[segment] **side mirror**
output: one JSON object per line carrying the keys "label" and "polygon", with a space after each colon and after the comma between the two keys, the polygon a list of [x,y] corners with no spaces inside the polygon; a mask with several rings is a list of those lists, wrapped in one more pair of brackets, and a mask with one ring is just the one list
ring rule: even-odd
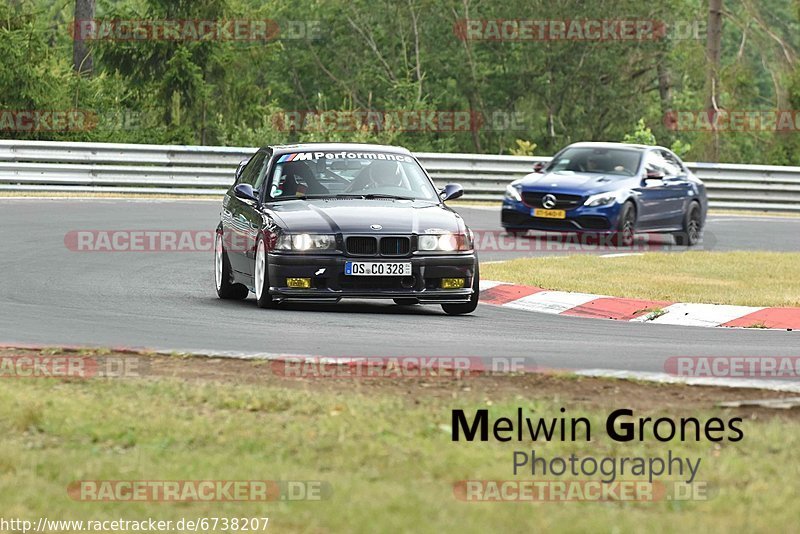
{"label": "side mirror", "polygon": [[644,177],[645,181],[650,180],[662,180],[665,178],[665,174],[661,171],[658,171],[655,170],[651,171],[647,171]]}
{"label": "side mirror", "polygon": [[545,162],[535,162],[533,166],[533,170],[535,173],[539,173],[545,168],[546,164]]}
{"label": "side mirror", "polygon": [[239,162],[237,169],[235,173],[235,181],[239,179],[244,168],[248,162],[250,160],[243,160]]}
{"label": "side mirror", "polygon": [[257,202],[257,192],[253,189],[251,185],[244,183],[234,186],[234,194],[237,198],[248,201]]}
{"label": "side mirror", "polygon": [[464,193],[463,187],[459,184],[447,184],[440,194],[441,201],[446,201],[456,199],[462,197]]}

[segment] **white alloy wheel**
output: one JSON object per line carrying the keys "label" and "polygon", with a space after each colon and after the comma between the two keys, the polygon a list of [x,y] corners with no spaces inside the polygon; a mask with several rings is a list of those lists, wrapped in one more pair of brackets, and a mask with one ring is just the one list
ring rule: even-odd
{"label": "white alloy wheel", "polygon": [[219,292],[222,288],[223,270],[223,250],[222,235],[218,233],[215,239],[215,278],[216,288]]}
{"label": "white alloy wheel", "polygon": [[263,240],[259,240],[257,246],[255,264],[255,282],[256,298],[261,300],[264,289],[266,266],[266,252]]}

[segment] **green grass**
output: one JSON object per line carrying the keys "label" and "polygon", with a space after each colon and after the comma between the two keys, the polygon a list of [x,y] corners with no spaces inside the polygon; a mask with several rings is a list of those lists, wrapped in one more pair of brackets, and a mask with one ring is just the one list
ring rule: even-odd
{"label": "green grass", "polygon": [[[644,443],[618,444],[594,438],[592,442],[532,444],[452,443],[449,436],[450,409],[487,407],[499,413],[514,414],[518,405],[535,414],[557,415],[560,399],[513,395],[476,397],[457,385],[449,395],[409,397],[400,387],[388,392],[376,387],[347,386],[332,392],[311,382],[306,386],[256,386],[185,381],[173,378],[133,381],[90,381],[7,380],[0,391],[1,454],[0,459],[0,499],[4,517],[79,519],[173,519],[203,517],[270,517],[270,528],[283,532],[608,532],[731,531],[787,531],[796,527],[796,497],[800,490],[800,430],[795,422],[747,420],[743,425],[745,439],[738,443]],[[452,482],[465,479],[512,479],[511,458],[513,449],[530,450],[549,456],[623,456],[676,454],[703,458],[698,478],[718,488],[718,495],[706,502],[608,503],[463,503],[453,498]],[[317,502],[182,504],[152,503],[90,503],[70,501],[65,489],[72,480],[265,479],[323,480],[334,488],[330,499]],[[570,414],[588,416],[597,436],[609,411],[570,407]],[[680,416],[701,416],[693,411]]]}
{"label": "green grass", "polygon": [[553,258],[524,258],[501,263],[493,263],[482,266],[481,275],[483,279],[535,286],[554,290],[575,291],[622,297],[669,301],[760,306],[800,306],[800,253],[756,252],[713,252],[700,251],[683,253],[647,253],[643,255],[608,258],[587,255]]}
{"label": "green grass", "polygon": [[447,205],[454,208],[459,207],[491,207],[496,208],[500,210],[502,206],[502,202],[499,200],[495,201],[489,200],[482,200],[456,199],[458,200],[447,201]]}

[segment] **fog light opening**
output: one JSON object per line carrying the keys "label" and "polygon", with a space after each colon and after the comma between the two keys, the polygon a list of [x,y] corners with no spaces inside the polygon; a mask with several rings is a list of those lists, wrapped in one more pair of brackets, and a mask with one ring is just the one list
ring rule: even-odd
{"label": "fog light opening", "polygon": [[286,281],[287,286],[291,288],[299,288],[306,289],[311,288],[311,278],[287,278]]}
{"label": "fog light opening", "polygon": [[441,282],[441,289],[463,289],[466,284],[466,278],[443,278]]}

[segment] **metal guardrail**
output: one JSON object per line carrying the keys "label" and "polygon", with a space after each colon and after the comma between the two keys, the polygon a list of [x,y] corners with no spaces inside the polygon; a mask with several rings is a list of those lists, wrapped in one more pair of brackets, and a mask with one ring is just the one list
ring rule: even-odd
{"label": "metal guardrail", "polygon": [[[233,173],[239,161],[248,158],[255,152],[254,148],[145,145],[0,140],[0,191],[63,192],[151,193],[174,195],[218,195],[232,183]],[[687,163],[692,171],[706,183],[712,207],[717,208],[800,212],[800,167],[697,163]],[[466,191],[465,199],[499,201],[508,182],[532,172],[533,163],[550,158],[462,154],[417,153],[417,157],[438,185],[454,182],[461,183]]]}

